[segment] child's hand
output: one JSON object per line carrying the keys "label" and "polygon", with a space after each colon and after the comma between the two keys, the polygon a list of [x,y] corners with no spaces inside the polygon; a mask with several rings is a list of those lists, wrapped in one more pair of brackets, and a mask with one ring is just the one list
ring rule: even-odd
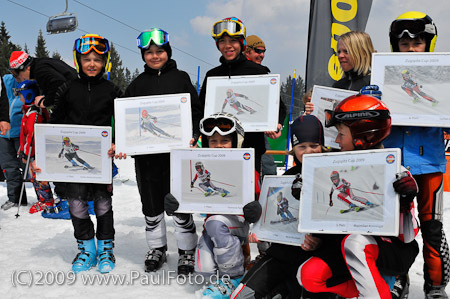
{"label": "child's hand", "polygon": [[1,121],[0,124],[0,134],[2,135],[6,135],[6,134],[10,129],[10,123],[5,121]]}
{"label": "child's hand", "polygon": [[309,102],[306,102],[305,105],[305,113],[303,114],[307,115],[310,115],[314,110],[314,104],[311,102],[310,101],[311,99],[309,98]]}
{"label": "child's hand", "polygon": [[281,136],[281,132],[282,126],[283,125],[279,124],[277,126],[277,131],[266,131],[265,134],[268,138],[275,139],[279,138]]}
{"label": "child's hand", "polygon": [[36,162],[34,159],[31,163],[31,167],[32,171],[37,172],[35,173],[39,173],[42,172],[41,168],[37,167]]}
{"label": "child's hand", "polygon": [[414,198],[418,193],[418,187],[417,183],[409,171],[405,171],[396,174],[396,180],[393,185],[395,192],[399,193],[400,197],[400,203],[402,211],[408,211]]}
{"label": "child's hand", "polygon": [[306,251],[311,251],[315,250],[319,247],[320,247],[322,240],[316,237],[314,237],[309,234],[308,233],[305,237],[304,243],[301,246],[302,249]]}
{"label": "child's hand", "polygon": [[121,152],[117,154],[115,152],[116,149],[115,144],[112,144],[111,148],[108,151],[108,156],[112,158],[113,157],[115,157],[117,159],[126,159],[127,156],[126,153],[123,153]]}

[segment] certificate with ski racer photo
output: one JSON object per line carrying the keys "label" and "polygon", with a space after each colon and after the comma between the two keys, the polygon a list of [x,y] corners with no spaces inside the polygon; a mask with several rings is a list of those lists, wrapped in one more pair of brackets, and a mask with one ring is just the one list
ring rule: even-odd
{"label": "certificate with ski racer photo", "polygon": [[[314,105],[314,110],[311,115],[315,115],[324,125],[325,123],[325,110],[329,110],[333,111],[339,102],[348,97],[357,94],[357,92],[353,91],[321,86],[317,85],[314,85],[312,94],[311,101]],[[335,141],[337,135],[337,131],[336,127],[332,126],[333,127],[324,128],[324,145],[334,148],[339,148],[339,145]]]}
{"label": "certificate with ski racer photo", "polygon": [[382,99],[386,104],[390,111],[393,125],[415,126],[426,127],[450,127],[450,103],[448,95],[448,91],[450,88],[450,53],[409,53],[372,53],[372,68],[371,83],[379,86],[382,93]]}
{"label": "certificate with ski racer photo", "polygon": [[303,186],[300,199],[300,217],[299,232],[318,233],[361,234],[374,235],[397,236],[399,232],[399,198],[393,187],[393,183],[396,179],[396,174],[400,172],[401,162],[401,154],[400,149],[385,149],[343,152],[335,152],[320,154],[308,154],[303,156],[302,171]]}
{"label": "certificate with ski racer photo", "polygon": [[174,149],[170,152],[171,156],[170,162],[171,180],[171,192],[180,204],[179,208],[176,212],[185,213],[233,214],[243,214],[243,205],[254,200],[255,184],[254,149],[247,148],[245,149]]}
{"label": "certificate with ski racer photo", "polygon": [[304,233],[298,233],[299,213],[299,200],[295,199],[291,194],[291,188],[296,176],[292,175],[281,176],[267,175],[264,178],[259,199],[262,209],[262,214],[259,221],[254,224],[252,231],[256,236],[260,240],[299,246],[304,242]]}
{"label": "certificate with ski racer photo", "polygon": [[229,77],[208,77],[205,104],[205,115],[209,115],[219,112],[226,112],[234,115],[241,121],[245,132],[253,132],[276,131],[278,122],[278,114],[280,102],[280,74],[272,74],[270,75],[233,76]]}
{"label": "certificate with ski racer photo", "polygon": [[165,153],[169,152],[171,148],[178,148],[182,147],[189,148],[189,142],[192,137],[192,122],[190,98],[190,94],[185,93],[181,94],[172,94],[157,96],[148,96],[124,98],[119,98],[115,99],[115,138],[116,152],[121,152],[130,155],[138,155],[154,153]]}
{"label": "certificate with ski racer photo", "polygon": [[99,126],[65,125],[35,124],[36,164],[42,171],[36,175],[38,181],[108,184],[112,183],[112,162],[107,153],[111,146],[111,127]]}

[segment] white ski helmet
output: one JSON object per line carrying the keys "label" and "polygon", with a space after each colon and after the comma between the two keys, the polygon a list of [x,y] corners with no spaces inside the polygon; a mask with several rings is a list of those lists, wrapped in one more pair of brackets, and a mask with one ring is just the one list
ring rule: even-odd
{"label": "white ski helmet", "polygon": [[204,166],[202,162],[196,162],[195,165],[196,170],[198,168],[200,168],[202,172],[204,170]]}

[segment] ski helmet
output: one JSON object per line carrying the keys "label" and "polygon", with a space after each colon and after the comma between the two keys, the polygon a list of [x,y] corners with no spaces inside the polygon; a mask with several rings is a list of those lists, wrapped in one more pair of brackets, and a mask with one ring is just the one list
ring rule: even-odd
{"label": "ski helmet", "polygon": [[391,24],[389,33],[391,48],[392,52],[399,52],[398,41],[403,37],[405,37],[405,33],[409,37],[413,39],[419,37],[423,38],[426,42],[426,52],[434,52],[435,45],[437,37],[437,29],[430,16],[424,13],[416,11],[410,11],[401,15],[394,20]]}
{"label": "ski helmet", "polygon": [[[104,72],[108,72],[110,65],[110,48],[108,40],[96,34],[86,34],[75,40],[73,51],[74,58],[74,62],[78,73],[80,73],[81,69],[81,60],[80,62],[81,55],[85,55],[93,51],[100,55],[104,58],[105,64]],[[103,72],[100,73],[103,74]]]}
{"label": "ski helmet", "polygon": [[33,58],[23,51],[13,51],[11,54],[9,62],[9,71],[15,76],[20,72],[30,65],[33,59]]}
{"label": "ski helmet", "polygon": [[225,18],[215,23],[214,24],[212,30],[212,36],[216,41],[216,45],[218,48],[218,40],[225,34],[229,35],[227,36],[238,38],[241,45],[241,52],[244,52],[246,48],[246,29],[244,23],[239,19],[235,17],[228,17],[230,18]]}
{"label": "ski helmet", "polygon": [[410,72],[408,70],[404,70],[401,72],[403,79],[409,79],[410,77]]}
{"label": "ski helmet", "polygon": [[71,142],[70,138],[68,137],[64,137],[63,139],[63,143],[67,143],[66,142],[70,144]]}
{"label": "ski helmet", "polygon": [[36,81],[34,80],[25,80],[18,85],[18,88],[13,88],[14,93],[15,95],[20,94],[22,95],[25,101],[25,104],[29,105],[30,104],[34,102],[35,97],[39,95],[40,91]]}
{"label": "ski helmet", "polygon": [[169,40],[169,34],[165,31],[159,28],[153,28],[142,31],[137,38],[137,44],[141,51],[141,55],[144,62],[145,62],[144,54],[146,50],[150,48],[151,44],[153,44],[163,49],[167,52],[168,58],[169,60],[172,55],[172,51]]}
{"label": "ski helmet", "polygon": [[223,136],[227,135],[232,134],[232,143],[234,148],[242,148],[245,133],[241,123],[235,116],[229,113],[222,112],[216,113],[204,118],[200,121],[200,131],[202,135],[202,147],[209,147],[207,141],[206,136],[210,137],[216,132]]}
{"label": "ski helmet", "polygon": [[280,192],[277,194],[277,199],[279,203],[281,201],[283,196],[282,192]]}
{"label": "ski helmet", "polygon": [[142,117],[145,118],[148,116],[148,113],[146,109],[143,109],[141,113]]}
{"label": "ski helmet", "polygon": [[331,176],[330,174],[330,178],[332,182],[337,181],[341,180],[340,179],[340,176],[338,171],[332,171]]}
{"label": "ski helmet", "polygon": [[368,149],[380,143],[390,134],[391,128],[391,119],[389,110],[385,104],[380,100],[371,96],[359,94],[348,97],[340,102],[333,111],[329,110],[325,110],[326,121],[324,126],[330,127],[342,122],[349,127],[351,132],[355,149]]}
{"label": "ski helmet", "polygon": [[196,162],[195,165],[196,170],[197,168],[201,168],[200,169],[202,172],[204,170],[204,166],[202,162]]}
{"label": "ski helmet", "polygon": [[227,89],[226,94],[227,92],[227,96],[231,96],[233,93],[233,89]]}

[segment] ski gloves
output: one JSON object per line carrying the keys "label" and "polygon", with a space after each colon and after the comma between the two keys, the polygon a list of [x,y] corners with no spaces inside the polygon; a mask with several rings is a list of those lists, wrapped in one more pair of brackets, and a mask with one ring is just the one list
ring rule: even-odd
{"label": "ski gloves", "polygon": [[175,212],[179,207],[179,203],[177,199],[170,193],[169,193],[165,195],[164,200],[164,210],[166,211],[167,215],[172,216],[176,213]]}
{"label": "ski gloves", "polygon": [[293,182],[291,188],[291,193],[294,198],[298,200],[300,199],[300,195],[302,187],[302,179],[301,174],[296,174],[296,177]]}
{"label": "ski gloves", "polygon": [[250,223],[254,223],[258,221],[259,220],[262,213],[262,208],[259,202],[260,201],[256,201],[256,200],[246,204],[243,208],[244,216],[245,220]]}
{"label": "ski gloves", "polygon": [[400,201],[401,211],[410,211],[411,204],[414,198],[418,193],[418,187],[417,183],[409,171],[404,171],[396,174],[396,181],[394,181],[393,185],[395,192],[399,193],[400,197]]}
{"label": "ski gloves", "polygon": [[382,93],[379,89],[378,85],[366,85],[360,90],[360,94],[372,96],[378,98],[380,101],[381,99]]}

